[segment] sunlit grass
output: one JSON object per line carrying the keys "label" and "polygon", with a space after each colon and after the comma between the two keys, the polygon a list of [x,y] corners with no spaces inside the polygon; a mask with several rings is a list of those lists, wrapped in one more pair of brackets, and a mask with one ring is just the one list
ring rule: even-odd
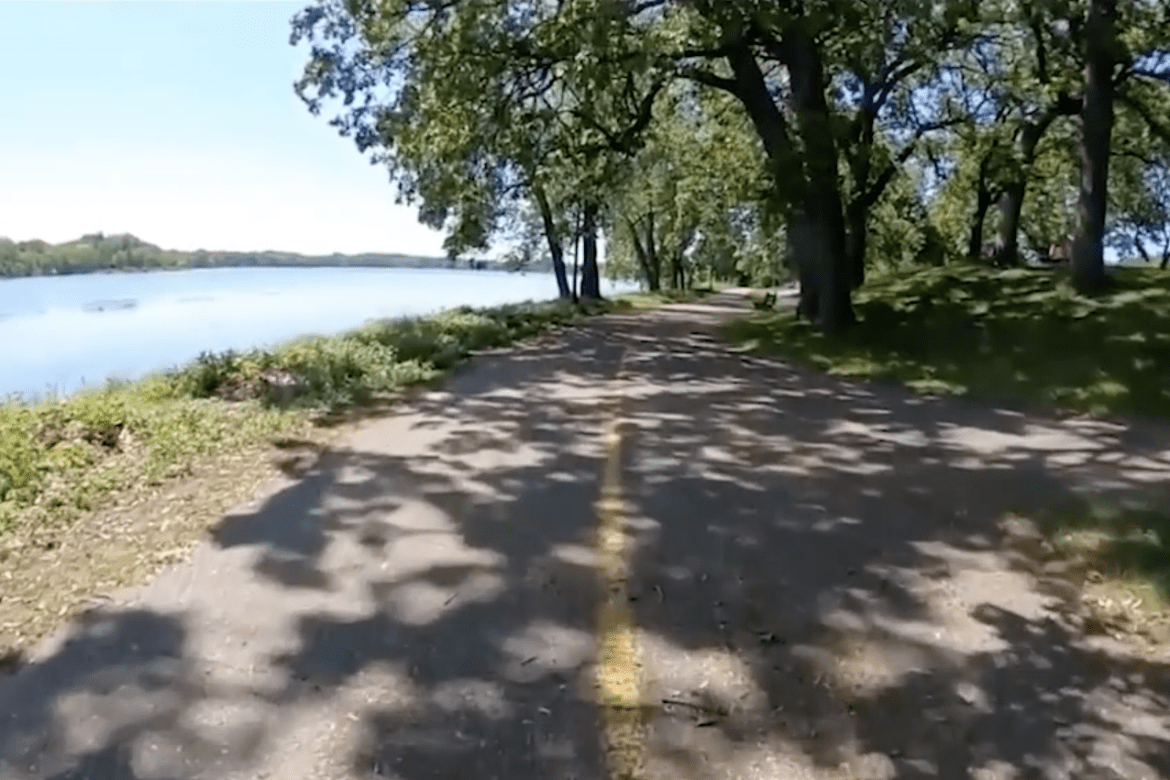
{"label": "sunlit grass", "polygon": [[703,288],[688,290],[664,290],[656,292],[637,292],[625,293],[615,296],[614,301],[618,306],[637,309],[650,309],[671,303],[684,303],[697,301],[713,293],[715,289]]}
{"label": "sunlit grass", "polygon": [[1100,500],[1077,499],[1033,514],[1061,557],[1077,564],[1080,580],[1098,621],[1105,621],[1098,629],[1137,630],[1161,641],[1170,641],[1170,515],[1144,507],[1122,506]]}
{"label": "sunlit grass", "polygon": [[989,399],[1034,401],[1068,410],[1098,414],[1120,413],[1170,418],[1170,274],[1144,269],[1116,270],[1113,290],[1096,298],[1077,295],[1063,272],[1025,269],[997,270],[972,266],[953,266],[886,275],[870,281],[855,297],[861,324],[841,337],[827,338],[789,311],[752,315],[729,326],[727,335],[744,350],[781,354],[816,366],[832,374],[859,379],[893,379],[922,392],[967,395]]}

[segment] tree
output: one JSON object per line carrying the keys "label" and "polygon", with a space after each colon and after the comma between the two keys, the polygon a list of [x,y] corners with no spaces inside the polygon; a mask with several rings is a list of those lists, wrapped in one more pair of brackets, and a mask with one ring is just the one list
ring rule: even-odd
{"label": "tree", "polygon": [[689,286],[699,265],[730,275],[744,252],[749,251],[757,237],[744,228],[745,211],[758,210],[763,189],[761,178],[763,155],[738,103],[723,94],[697,90],[685,83],[675,83],[659,103],[643,148],[624,165],[615,195],[611,202],[609,261],[635,270],[651,290],[658,290],[665,283],[676,290]]}
{"label": "tree", "polygon": [[[956,198],[973,214],[966,244],[968,257],[982,255],[983,220],[991,194],[998,190],[999,210],[991,215],[998,224],[997,261],[1006,264],[1018,263],[1021,232],[1043,257],[1053,245],[1062,245],[1073,230],[1083,235],[1077,268],[1082,288],[1093,288],[1105,279],[1101,243],[1106,225],[1132,224],[1123,219],[1105,220],[1112,178],[1109,173],[1110,159],[1147,155],[1149,144],[1142,140],[1141,122],[1155,135],[1166,129],[1157,119],[1165,111],[1165,87],[1170,81],[1165,64],[1168,24],[1165,4],[1148,2],[1100,5],[1084,0],[1061,2],[986,2],[983,7],[984,41],[959,58],[968,81],[965,92],[989,95],[996,106],[996,120],[984,129],[955,133],[949,150],[956,175],[941,190],[933,208],[936,213],[955,214]],[[1123,123],[1120,139],[1111,132],[1120,110]],[[1134,191],[1136,178],[1127,174],[1127,187]]]}
{"label": "tree", "polygon": [[[801,310],[827,331],[838,331],[854,321],[850,292],[863,276],[867,212],[913,150],[916,141],[945,119],[944,101],[928,99],[937,76],[929,66],[941,49],[959,45],[966,35],[964,21],[974,13],[974,3],[914,1],[842,3],[822,1],[725,3],[705,0],[674,11],[673,18],[680,19],[674,37],[681,40],[673,56],[679,75],[730,93],[742,102],[767,155],[777,208],[786,211],[791,254],[801,279]],[[843,163],[853,179],[847,191],[842,185],[840,171]]]}
{"label": "tree", "polygon": [[[1125,198],[1114,211],[1115,216],[1107,231],[1107,243],[1123,256],[1135,254],[1147,263],[1157,262],[1163,271],[1170,266],[1170,160],[1165,159],[1148,165],[1134,166],[1135,170],[1126,172],[1136,180],[1129,181]],[[1116,188],[1111,187],[1111,196]]]}
{"label": "tree", "polygon": [[590,13],[590,4],[518,4],[495,0],[467,0],[439,4],[397,0],[376,4],[324,0],[294,17],[292,42],[311,41],[311,57],[296,88],[312,112],[318,113],[325,102],[340,98],[343,110],[330,122],[391,172],[401,202],[418,203],[421,221],[448,230],[448,250],[482,249],[526,198],[540,213],[562,297],[570,294],[564,272],[563,241],[554,212],[578,202],[585,217],[582,296],[600,297],[596,233],[612,156],[632,153],[649,119],[653,101],[662,84],[620,70],[617,62],[592,57],[580,42],[600,38],[612,49],[621,33],[608,14]]}

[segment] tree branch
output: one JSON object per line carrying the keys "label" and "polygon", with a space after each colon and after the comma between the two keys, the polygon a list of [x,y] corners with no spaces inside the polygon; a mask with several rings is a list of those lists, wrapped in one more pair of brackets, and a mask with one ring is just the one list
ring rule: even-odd
{"label": "tree branch", "polygon": [[713,48],[684,49],[668,56],[673,59],[689,59],[693,58],[710,59],[725,58],[730,50],[726,45]]}
{"label": "tree branch", "polygon": [[1037,79],[1042,84],[1050,84],[1050,76],[1047,65],[1047,54],[1039,17],[1033,15],[1031,4],[1028,4],[1029,18],[1028,25],[1035,39],[1036,46],[1037,70]]}
{"label": "tree branch", "polygon": [[1147,165],[1153,166],[1162,164],[1162,162],[1155,158],[1147,155],[1135,150],[1113,150],[1110,154],[1114,157],[1127,157],[1136,159]]}
{"label": "tree branch", "polygon": [[1152,80],[1161,82],[1170,85],[1170,71],[1161,71],[1142,68],[1131,67],[1126,69],[1127,75],[1131,75]]}
{"label": "tree branch", "polygon": [[1170,143],[1170,126],[1163,126],[1154,118],[1149,110],[1138,100],[1126,92],[1117,93],[1117,99],[1130,108],[1140,117],[1152,132],[1164,141]]}
{"label": "tree branch", "polygon": [[957,117],[923,125],[916,129],[914,136],[898,154],[892,163],[886,166],[870,186],[865,189],[861,197],[866,208],[871,207],[881,195],[899,169],[913,154],[917,146],[918,141],[928,133],[965,123],[965,119]]}
{"label": "tree branch", "polygon": [[895,70],[891,71],[883,80],[874,102],[875,112],[879,111],[888,99],[893,90],[900,82],[925,65],[922,61],[915,59],[907,62]]}
{"label": "tree branch", "polygon": [[643,0],[629,8],[629,14],[632,18],[648,10],[665,5],[671,0]]}
{"label": "tree branch", "polygon": [[680,77],[687,79],[691,81],[722,90],[733,94],[737,94],[737,84],[733,79],[720,77],[708,71],[697,68],[681,68],[676,71]]}

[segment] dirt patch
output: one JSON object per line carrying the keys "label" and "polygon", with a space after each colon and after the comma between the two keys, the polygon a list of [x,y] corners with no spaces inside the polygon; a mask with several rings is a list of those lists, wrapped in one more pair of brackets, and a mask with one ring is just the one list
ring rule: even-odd
{"label": "dirt patch", "polygon": [[349,429],[346,425],[326,428],[307,423],[293,436],[196,459],[185,476],[173,477],[153,486],[143,483],[115,495],[111,504],[87,513],[66,527],[42,527],[31,533],[6,535],[0,542],[0,674],[16,668],[22,653],[66,620],[108,599],[113,592],[145,582],[163,568],[184,559],[229,508],[254,496],[265,484],[282,474],[297,477],[313,464],[320,448]]}

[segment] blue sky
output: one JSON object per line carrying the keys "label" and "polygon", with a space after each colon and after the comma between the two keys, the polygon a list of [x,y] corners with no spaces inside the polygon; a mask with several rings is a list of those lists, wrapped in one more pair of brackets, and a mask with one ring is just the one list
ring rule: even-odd
{"label": "blue sky", "polygon": [[306,48],[289,46],[289,20],[306,2],[0,2],[0,94],[4,111],[0,127],[0,237],[66,241],[90,232],[128,232],[170,249],[288,250],[309,253],[384,251],[441,256],[442,235],[418,224],[413,208],[394,205],[394,190],[383,168],[371,166],[349,139],[339,137],[324,115],[313,118],[291,89],[307,57]]}

